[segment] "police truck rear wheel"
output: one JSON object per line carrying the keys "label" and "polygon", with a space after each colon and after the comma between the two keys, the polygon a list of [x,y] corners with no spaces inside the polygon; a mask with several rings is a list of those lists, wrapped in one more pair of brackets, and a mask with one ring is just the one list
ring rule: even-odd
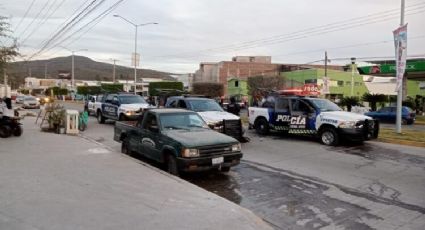
{"label": "police truck rear wheel", "polygon": [[320,139],[321,141],[324,145],[333,146],[337,145],[339,143],[339,139],[338,134],[334,128],[324,128],[320,133]]}
{"label": "police truck rear wheel", "polygon": [[265,135],[269,133],[269,125],[266,119],[262,118],[261,118],[257,120],[256,119],[255,126],[254,124],[257,133],[261,135]]}
{"label": "police truck rear wheel", "polygon": [[105,123],[105,118],[102,114],[102,112],[98,112],[97,115],[98,124],[99,123],[101,124]]}

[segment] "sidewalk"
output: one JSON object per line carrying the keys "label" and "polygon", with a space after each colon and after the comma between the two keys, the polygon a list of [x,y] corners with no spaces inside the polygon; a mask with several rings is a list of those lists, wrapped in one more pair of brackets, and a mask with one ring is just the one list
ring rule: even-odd
{"label": "sidewalk", "polygon": [[231,229],[271,229],[266,223],[249,211],[241,207],[185,181],[144,165],[124,155],[114,152],[103,146],[76,136],[68,136],[41,132],[34,124],[35,118],[27,117],[24,121],[24,133],[22,137],[16,138],[0,139],[0,229],[59,229],[63,230],[88,229]]}

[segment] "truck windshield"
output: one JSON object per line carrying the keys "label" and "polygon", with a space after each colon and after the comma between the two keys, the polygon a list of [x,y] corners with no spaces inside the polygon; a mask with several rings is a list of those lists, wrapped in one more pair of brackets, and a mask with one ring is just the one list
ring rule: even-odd
{"label": "truck windshield", "polygon": [[208,127],[199,115],[192,113],[183,113],[179,114],[166,114],[160,115],[160,119],[161,127],[162,130],[182,129],[201,128],[208,128]]}
{"label": "truck windshield", "polygon": [[223,110],[217,102],[213,100],[209,100],[209,99],[207,100],[189,100],[188,102],[192,110],[196,112],[213,111],[223,111]]}
{"label": "truck windshield", "polygon": [[119,96],[121,104],[147,104],[143,97],[136,95],[128,95],[124,96]]}
{"label": "truck windshield", "polygon": [[341,111],[343,110],[334,103],[328,100],[324,99],[310,99],[307,101],[310,101],[316,108],[320,109],[321,112],[330,111]]}

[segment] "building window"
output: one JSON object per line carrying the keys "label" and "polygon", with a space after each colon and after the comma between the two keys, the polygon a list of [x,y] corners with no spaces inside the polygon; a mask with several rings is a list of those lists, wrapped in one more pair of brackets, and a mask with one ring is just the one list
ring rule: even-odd
{"label": "building window", "polygon": [[351,82],[350,81],[346,81],[345,83],[347,86],[351,86]]}
{"label": "building window", "polygon": [[317,79],[306,79],[305,82],[305,84],[317,84]]}
{"label": "building window", "polygon": [[355,82],[355,86],[360,86],[362,84],[359,82]]}
{"label": "building window", "polygon": [[337,85],[340,86],[344,86],[344,81],[337,81]]}
{"label": "building window", "polygon": [[235,87],[239,87],[239,81],[235,81],[234,84]]}

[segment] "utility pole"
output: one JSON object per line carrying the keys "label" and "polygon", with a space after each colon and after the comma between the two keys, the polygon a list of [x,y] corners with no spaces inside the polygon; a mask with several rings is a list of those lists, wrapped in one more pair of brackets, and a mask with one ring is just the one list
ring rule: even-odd
{"label": "utility pole", "polygon": [[354,72],[356,59],[357,58],[353,57],[351,59],[351,71],[352,69],[351,74],[351,97],[355,96],[354,95]]}
{"label": "utility pole", "polygon": [[44,76],[46,80],[47,78],[47,66],[48,62],[45,63]]}
{"label": "utility pole", "polygon": [[[396,121],[396,133],[401,134],[402,130],[401,128],[402,116],[402,108],[403,90],[403,84],[404,76],[400,84],[401,85],[398,90],[397,97],[397,102]],[[405,3],[405,0],[401,0],[401,7],[400,22],[400,26],[403,26],[404,24]]]}
{"label": "utility pole", "polygon": [[328,60],[327,51],[325,51],[325,73],[324,74],[326,78],[327,76],[327,66]]}
{"label": "utility pole", "polygon": [[3,67],[4,82],[4,89],[5,93],[4,91],[4,96],[7,97],[7,91],[8,93],[7,84],[7,80],[8,82],[6,71],[6,67]]}
{"label": "utility pole", "polygon": [[113,63],[113,79],[112,77],[113,81],[114,83],[116,80],[116,61],[119,61],[115,59],[112,59]]}

